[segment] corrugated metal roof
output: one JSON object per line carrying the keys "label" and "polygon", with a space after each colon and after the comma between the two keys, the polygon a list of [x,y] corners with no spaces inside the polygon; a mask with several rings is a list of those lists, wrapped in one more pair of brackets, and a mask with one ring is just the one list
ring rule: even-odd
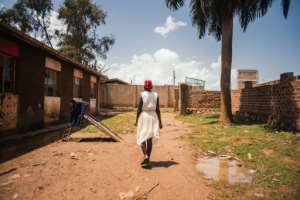
{"label": "corrugated metal roof", "polygon": [[110,79],[103,81],[101,82],[103,83],[116,83],[120,84],[129,85],[129,83],[117,78],[112,78],[114,79]]}

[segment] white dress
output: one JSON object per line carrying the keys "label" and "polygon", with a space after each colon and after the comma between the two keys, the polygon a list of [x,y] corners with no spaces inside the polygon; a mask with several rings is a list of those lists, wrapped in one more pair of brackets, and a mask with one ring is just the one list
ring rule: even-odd
{"label": "white dress", "polygon": [[154,137],[159,138],[159,130],[160,132],[159,124],[158,115],[157,117],[156,109],[158,96],[156,92],[142,91],[141,96],[143,103],[142,111],[139,117],[137,127],[137,144],[140,145],[148,139]]}

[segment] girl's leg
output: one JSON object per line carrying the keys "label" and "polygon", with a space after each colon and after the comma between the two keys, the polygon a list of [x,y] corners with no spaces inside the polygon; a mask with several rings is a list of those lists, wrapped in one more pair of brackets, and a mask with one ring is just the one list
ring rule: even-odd
{"label": "girl's leg", "polygon": [[144,159],[141,163],[142,167],[145,168],[151,167],[150,164],[150,162],[149,161],[152,149],[152,138],[149,139],[142,143],[141,148],[142,146],[142,150],[144,154]]}
{"label": "girl's leg", "polygon": [[144,158],[141,163],[142,166],[145,167],[146,167],[147,164],[149,159],[147,155],[147,141],[146,141],[142,143],[141,146],[144,156]]}
{"label": "girl's leg", "polygon": [[141,144],[142,151],[145,157],[147,154],[147,148],[146,141]]}
{"label": "girl's leg", "polygon": [[151,138],[147,140],[147,153],[146,151],[148,158],[150,158],[152,150],[152,138]]}

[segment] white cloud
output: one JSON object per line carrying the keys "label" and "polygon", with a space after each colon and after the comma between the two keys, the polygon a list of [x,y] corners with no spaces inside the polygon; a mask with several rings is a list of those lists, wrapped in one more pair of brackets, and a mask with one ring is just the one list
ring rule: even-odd
{"label": "white cloud", "polygon": [[64,25],[63,20],[58,19],[58,12],[54,11],[51,11],[50,18],[50,28],[49,26],[50,32],[51,30],[53,34],[55,30],[59,30],[61,32],[65,32],[66,30],[66,25]]}
{"label": "white cloud", "polygon": [[[207,65],[202,62],[195,59],[185,61],[180,59],[180,56],[174,51],[167,49],[160,49],[152,54],[147,53],[140,55],[134,55],[129,63],[118,63],[112,64],[110,69],[107,73],[110,78],[119,78],[128,82],[133,81],[133,84],[143,84],[144,79],[150,79],[156,84],[172,84],[173,82],[172,73],[175,69],[176,77],[176,84],[179,82],[184,82],[186,76],[200,79],[204,80],[206,85],[204,89],[211,90],[219,90],[220,86],[220,79],[221,59],[219,56],[218,60]],[[234,84],[236,75],[232,75]]]}
{"label": "white cloud", "polygon": [[182,21],[176,21],[174,17],[170,16],[169,15],[166,19],[165,25],[163,26],[159,26],[155,27],[154,32],[159,34],[163,36],[164,37],[166,37],[168,33],[177,29],[180,27],[184,27],[187,26],[187,23]]}
{"label": "white cloud", "polygon": [[[54,11],[51,11],[50,18],[50,24],[49,31],[52,36],[53,34],[54,36],[55,30],[57,30],[61,33],[66,32],[66,24],[65,26],[63,20],[58,19],[58,12]],[[56,48],[57,48],[58,40],[57,38],[53,37],[52,39],[53,47]]]}

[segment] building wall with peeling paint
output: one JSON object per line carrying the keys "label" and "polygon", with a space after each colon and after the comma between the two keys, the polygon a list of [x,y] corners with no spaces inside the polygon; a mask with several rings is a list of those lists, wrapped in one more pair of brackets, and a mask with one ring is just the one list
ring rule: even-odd
{"label": "building wall with peeling paint", "polygon": [[[96,88],[100,78],[106,77],[96,73],[59,54],[54,50],[44,46],[43,44],[37,41],[32,42],[28,42],[28,36],[24,36],[16,30],[7,29],[0,22],[0,39],[11,42],[17,46],[19,51],[17,56],[14,57],[15,61],[15,86],[14,90],[11,94],[7,94],[0,91],[0,137],[1,133],[20,132],[41,128],[50,123],[65,122],[69,120],[69,102],[73,97],[73,88],[74,82],[73,71],[78,68],[82,70],[82,93],[80,98],[85,101],[91,103],[90,108],[91,112],[95,113],[97,112],[98,95],[96,95],[97,98],[91,97],[91,80],[96,81]],[[58,62],[61,64],[58,79],[58,94],[51,96],[45,95],[45,88],[46,58],[51,58],[54,63]],[[1,51],[4,48],[0,48],[0,53],[3,54],[8,53]]]}
{"label": "building wall with peeling paint", "polygon": [[1,97],[0,108],[0,131],[8,130],[9,129],[13,129],[17,127],[17,121],[18,103],[18,96],[14,94],[6,93]]}
{"label": "building wall with peeling paint", "polygon": [[49,123],[57,121],[60,119],[60,112],[61,98],[59,97],[45,96],[44,99],[44,121],[45,123]]}

